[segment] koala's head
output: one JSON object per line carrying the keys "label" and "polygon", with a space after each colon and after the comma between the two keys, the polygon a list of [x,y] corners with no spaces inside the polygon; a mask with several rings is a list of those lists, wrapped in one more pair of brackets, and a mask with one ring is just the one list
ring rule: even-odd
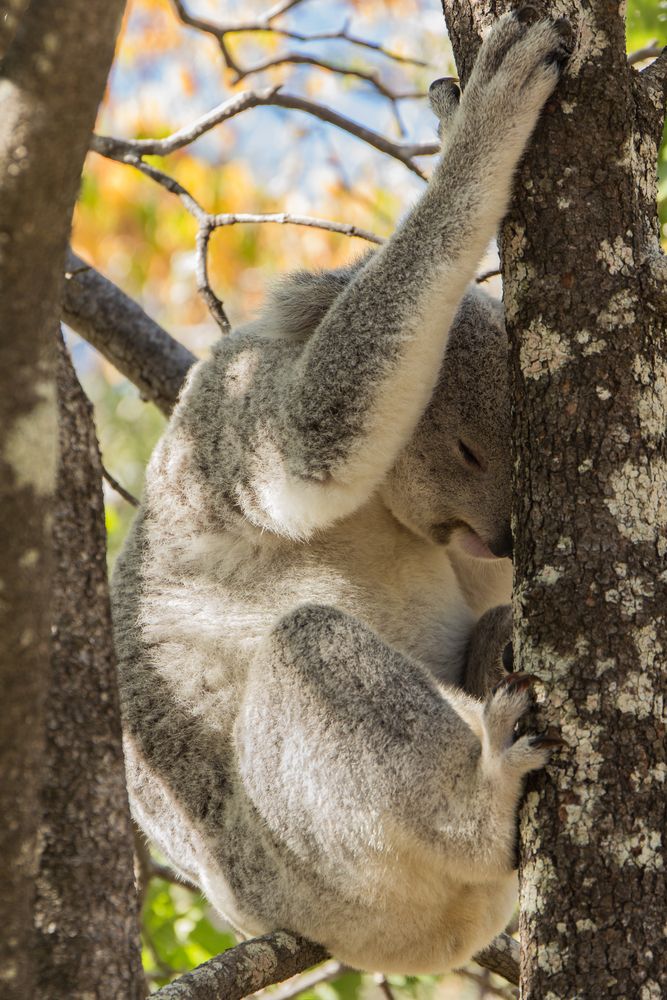
{"label": "koala's head", "polygon": [[510,408],[508,386],[507,345],[501,304],[479,290],[471,288],[462,301],[451,330],[446,353],[433,396],[409,444],[400,455],[383,488],[383,498],[396,517],[413,531],[442,545],[452,541],[474,557],[511,556],[510,509]]}

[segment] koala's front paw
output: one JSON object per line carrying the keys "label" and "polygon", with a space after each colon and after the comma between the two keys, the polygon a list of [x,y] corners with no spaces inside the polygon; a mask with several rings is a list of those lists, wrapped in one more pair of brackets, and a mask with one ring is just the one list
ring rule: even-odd
{"label": "koala's front paw", "polygon": [[521,123],[530,130],[543,105],[554,89],[571,48],[571,29],[565,20],[536,19],[533,8],[524,8],[505,15],[496,23],[483,43],[462,101],[462,111],[472,117],[480,116],[488,126],[495,122],[510,128]]}
{"label": "koala's front paw", "polygon": [[517,722],[530,705],[530,689],[536,678],[531,675],[523,673],[507,674],[495,687],[487,699],[484,710],[484,718],[491,750],[503,756],[504,763],[517,773],[522,774],[541,768],[547,763],[554,749],[565,747],[565,741],[555,733],[528,734],[515,738],[514,730]]}

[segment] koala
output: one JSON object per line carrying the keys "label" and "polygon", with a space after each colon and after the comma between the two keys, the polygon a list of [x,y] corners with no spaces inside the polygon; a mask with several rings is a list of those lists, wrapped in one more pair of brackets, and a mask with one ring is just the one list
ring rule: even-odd
{"label": "koala", "polygon": [[565,57],[562,25],[516,13],[502,16],[485,40],[462,98],[450,81],[436,81],[430,99],[446,130],[444,149],[426,191],[384,246],[341,271],[293,276],[279,287],[260,319],[217,343],[211,358],[196,365],[148,468],[144,500],[113,576],[113,608],[129,793],[135,818],[180,874],[197,885],[231,924],[248,936],[283,927],[320,943],[341,961],[360,969],[432,974],[460,966],[506,925],[515,902],[513,855],[517,806],[525,773],[546,765],[552,741],[536,735],[515,736],[515,724],[527,708],[529,677],[502,671],[501,654],[509,635],[510,539],[509,413],[505,337],[500,307],[469,282],[508,205],[514,171]]}

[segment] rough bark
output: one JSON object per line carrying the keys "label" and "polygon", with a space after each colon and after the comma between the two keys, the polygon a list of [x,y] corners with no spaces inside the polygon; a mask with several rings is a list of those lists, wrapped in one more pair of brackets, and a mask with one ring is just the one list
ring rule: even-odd
{"label": "rough bark", "polygon": [[47,699],[44,789],[42,796],[41,850],[35,910],[38,981],[35,996],[41,1000],[75,1000],[90,997],[139,999],[144,993],[139,948],[138,908],[134,882],[132,829],[126,792],[106,564],[106,541],[101,464],[92,418],[92,410],[79,385],[62,341],[58,361],[58,395],[60,451],[54,518],[55,572],[53,582],[51,681]]}
{"label": "rough bark", "polygon": [[288,978],[327,958],[327,954],[323,948],[304,939],[286,932],[280,931],[241,943],[229,951],[212,959],[151,995],[157,1000],[239,1000],[265,987]]}
{"label": "rough bark", "polygon": [[43,705],[49,670],[50,508],[55,482],[56,432],[54,350],[65,249],[82,165],[110,61],[122,5],[121,0],[35,0],[30,5],[12,0],[0,19],[0,42],[4,58],[0,68],[0,347],[0,491],[3,513],[0,546],[0,627],[3,637],[0,676],[3,709],[0,718],[0,851],[4,873],[0,907],[0,991],[7,999],[34,996],[32,904],[37,857],[38,800],[43,732]]}
{"label": "rough bark", "polygon": [[[521,817],[522,996],[527,1000],[605,996],[651,1000],[667,993],[663,931],[667,918],[663,837],[667,828],[664,695],[667,640],[667,455],[667,364],[665,266],[657,241],[655,169],[664,108],[664,58],[642,78],[626,66],[623,16],[618,5],[560,0],[538,9],[571,20],[576,42],[567,72],[545,113],[517,179],[513,208],[502,232],[502,256],[514,399],[515,654],[521,668],[539,676],[536,723],[557,726],[569,745],[550,768],[530,781]],[[463,79],[469,71],[479,29],[502,5],[443,2]]]}
{"label": "rough bark", "polygon": [[168,416],[173,407],[187,372],[196,359],[185,347],[173,338],[145,313],[143,309],[114,284],[70,251],[67,260],[62,305],[62,318],[69,326],[92,344],[106,359],[135,384],[144,398],[153,402]]}

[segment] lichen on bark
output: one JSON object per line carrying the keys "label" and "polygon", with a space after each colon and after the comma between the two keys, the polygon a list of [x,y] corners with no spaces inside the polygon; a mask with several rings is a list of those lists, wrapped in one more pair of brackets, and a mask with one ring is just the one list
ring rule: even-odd
{"label": "lichen on bark", "polygon": [[[515,647],[519,667],[537,675],[535,725],[557,727],[569,745],[544,772],[531,779],[521,815],[522,996],[527,1000],[570,1000],[575,997],[651,997],[667,994],[663,941],[667,912],[663,840],[667,826],[665,787],[665,651],[667,647],[667,495],[665,362],[667,358],[665,267],[657,241],[655,158],[665,104],[665,56],[642,78],[626,65],[623,11],[619,6],[561,1],[539,4],[540,13],[567,17],[573,27],[574,51],[561,83],[547,107],[516,180],[514,203],[501,237],[514,412]],[[443,2],[464,80],[481,26],[509,5]]]}

